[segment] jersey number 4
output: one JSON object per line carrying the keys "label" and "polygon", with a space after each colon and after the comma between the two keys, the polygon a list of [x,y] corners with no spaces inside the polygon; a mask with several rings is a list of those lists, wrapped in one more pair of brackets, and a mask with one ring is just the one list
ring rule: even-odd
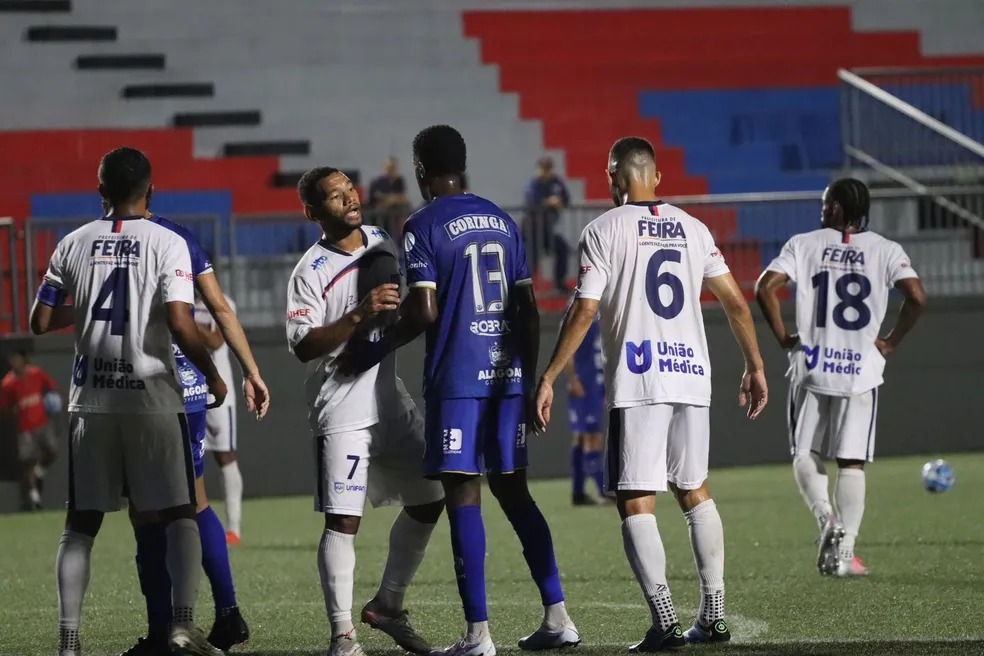
{"label": "jersey number 4", "polygon": [[[501,243],[495,242],[488,242],[479,247],[478,243],[471,243],[464,249],[464,256],[469,262],[471,269],[472,285],[475,314],[490,313],[503,313],[506,307],[508,291],[504,272],[505,268],[505,251]],[[490,299],[486,300],[484,286],[485,282],[498,285],[498,299]],[[481,261],[483,256],[490,257],[495,261],[492,266],[485,268],[483,281]]]}
{"label": "jersey number 4", "polygon": [[[852,272],[839,276],[834,285],[834,291],[838,299],[832,311],[832,318],[834,325],[843,330],[853,331],[865,328],[871,321],[871,311],[864,302],[872,290],[871,283],[867,277],[859,273]],[[823,271],[811,277],[813,288],[817,290],[816,303],[816,327],[821,328],[827,327],[828,297],[831,275],[831,271]],[[852,320],[847,317],[848,309],[857,314]],[[852,285],[857,286],[852,291]]]}
{"label": "jersey number 4", "polygon": [[91,317],[93,321],[105,321],[110,323],[110,335],[122,336],[129,319],[129,301],[128,296],[129,274],[128,267],[118,267],[112,270],[100,289],[92,306]]}

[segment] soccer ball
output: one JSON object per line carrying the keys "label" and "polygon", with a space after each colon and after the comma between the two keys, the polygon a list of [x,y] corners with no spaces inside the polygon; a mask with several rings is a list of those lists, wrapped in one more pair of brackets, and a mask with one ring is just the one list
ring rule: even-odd
{"label": "soccer ball", "polygon": [[922,482],[925,489],[931,493],[944,492],[948,490],[954,485],[955,479],[954,473],[950,465],[945,461],[940,459],[925,463],[922,468]]}
{"label": "soccer ball", "polygon": [[54,391],[50,391],[45,393],[42,400],[43,405],[47,415],[52,416],[62,411],[62,399],[60,394]]}

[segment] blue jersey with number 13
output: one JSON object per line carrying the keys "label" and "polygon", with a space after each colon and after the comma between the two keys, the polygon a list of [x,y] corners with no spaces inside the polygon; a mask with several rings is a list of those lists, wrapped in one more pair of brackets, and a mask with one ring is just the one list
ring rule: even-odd
{"label": "blue jersey with number 13", "polygon": [[472,194],[438,197],[413,215],[404,227],[405,268],[409,287],[425,287],[437,290],[439,320],[428,330],[423,392],[428,399],[482,398],[523,394],[523,375],[517,331],[508,316],[509,296],[517,286],[532,284],[522,239],[516,224],[508,214],[492,202]]}

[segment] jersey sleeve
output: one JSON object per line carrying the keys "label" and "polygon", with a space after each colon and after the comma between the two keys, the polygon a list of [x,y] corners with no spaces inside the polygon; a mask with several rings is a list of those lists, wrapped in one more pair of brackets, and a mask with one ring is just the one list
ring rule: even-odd
{"label": "jersey sleeve", "polygon": [[901,245],[896,243],[891,250],[887,265],[886,278],[888,282],[888,286],[892,287],[901,280],[911,278],[918,278],[916,271],[912,268],[910,260]]}
{"label": "jersey sleeve", "polygon": [[704,225],[703,230],[704,268],[703,278],[708,279],[727,274],[730,270],[721,251],[716,245],[713,236],[709,230]]}
{"label": "jersey sleeve", "polygon": [[303,275],[295,273],[291,278],[288,284],[288,290],[286,332],[289,347],[291,351],[304,339],[311,329],[321,325],[321,318],[325,316],[325,301],[321,293]]}
{"label": "jersey sleeve", "polygon": [[64,269],[66,249],[63,240],[56,248],[50,259],[48,268],[37,293],[37,301],[45,306],[56,307],[63,304],[68,294],[66,287],[67,282],[64,273]]}
{"label": "jersey sleeve", "polygon": [[796,258],[795,239],[789,239],[778,254],[769,265],[766,270],[775,272],[786,275],[792,282],[796,283]]}
{"label": "jersey sleeve", "polygon": [[533,284],[532,276],[530,272],[526,249],[522,237],[517,235],[515,242],[514,275],[514,284],[518,286],[531,285]]}
{"label": "jersey sleeve", "polygon": [[406,223],[404,230],[404,253],[405,267],[408,287],[421,287],[437,289],[437,273],[433,247],[428,230],[418,222],[411,220]]}
{"label": "jersey sleeve", "polygon": [[579,277],[576,292],[577,298],[600,300],[607,285],[611,271],[610,256],[610,250],[598,231],[589,225],[582,233],[579,243]]}
{"label": "jersey sleeve", "polygon": [[187,240],[188,248],[191,261],[191,271],[195,276],[213,273],[213,269],[210,257],[207,252],[197,239],[192,235],[188,235]]}
{"label": "jersey sleeve", "polygon": [[194,277],[189,249],[184,240],[177,238],[165,242],[163,253],[161,260],[160,285],[163,303],[182,302],[194,305]]}

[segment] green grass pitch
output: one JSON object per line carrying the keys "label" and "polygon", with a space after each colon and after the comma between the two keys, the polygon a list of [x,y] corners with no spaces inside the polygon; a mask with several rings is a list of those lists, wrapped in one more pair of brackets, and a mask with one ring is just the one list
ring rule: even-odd
{"label": "green grass pitch", "polygon": [[[872,572],[869,580],[823,580],[814,569],[814,524],[800,500],[788,465],[712,471],[711,484],[725,525],[727,601],[734,641],[722,648],[692,647],[687,650],[726,654],[881,654],[984,654],[984,455],[953,455],[957,484],[948,494],[930,495],[919,484],[921,458],[881,460],[869,468],[867,511],[858,550]],[[306,497],[247,501],[244,508],[244,542],[231,553],[241,604],[254,636],[242,653],[268,656],[325,654],[328,634],[315,557],[322,522]],[[648,628],[648,613],[623,555],[617,514],[612,507],[572,508],[565,480],[536,482],[533,492],[551,524],[569,609],[583,637],[580,655],[620,654]],[[0,517],[0,655],[55,655],[57,647],[57,615],[53,563],[62,521],[61,512]],[[108,517],[94,548],[92,574],[84,615],[83,640],[87,655],[116,654],[129,646],[144,630],[144,610],[133,567],[133,540],[124,513]],[[492,633],[501,652],[514,653],[517,639],[536,628],[541,610],[516,538],[498,508],[489,502],[485,512],[488,535],[487,574]],[[406,604],[421,633],[440,645],[457,639],[463,626],[453,575],[446,521],[442,519]],[[658,500],[657,516],[668,555],[668,580],[683,623],[691,618],[697,603],[697,584],[684,521],[672,500],[665,496]],[[394,510],[367,511],[357,543],[355,613],[375,589],[387,548],[387,532]],[[363,627],[359,636],[369,654],[397,654],[386,637]],[[204,578],[198,620],[206,631],[211,624],[211,603]]]}

